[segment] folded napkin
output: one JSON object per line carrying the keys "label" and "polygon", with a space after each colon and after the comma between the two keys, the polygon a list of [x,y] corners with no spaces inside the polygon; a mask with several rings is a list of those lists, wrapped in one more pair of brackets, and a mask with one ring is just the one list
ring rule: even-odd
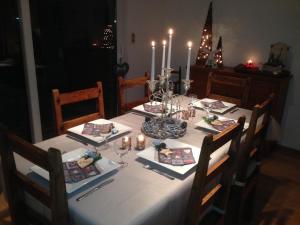
{"label": "folded napkin", "polygon": [[224,103],[222,101],[218,100],[217,101],[211,102],[201,101],[201,104],[205,107],[209,107],[210,105],[210,108],[214,110],[226,108],[228,106],[224,105]]}
{"label": "folded napkin", "polygon": [[114,126],[113,127],[113,123],[102,124],[86,123],[85,122],[84,127],[82,131],[82,134],[97,136],[101,136],[101,134],[107,134],[111,132]]}
{"label": "folded napkin", "polygon": [[230,120],[219,120],[217,119],[213,121],[210,124],[212,127],[219,131],[223,131],[224,130],[230,126],[236,123],[236,121],[234,120],[228,119]]}
{"label": "folded napkin", "polygon": [[77,160],[73,161],[64,162],[63,165],[65,179],[66,183],[75,183],[93,176],[97,175],[101,173],[94,164],[97,161],[102,159],[102,158],[101,154],[90,150],[87,150],[82,157]]}
{"label": "folded napkin", "polygon": [[94,164],[90,164],[90,165],[83,168],[80,167],[77,161],[71,161],[67,162],[64,162],[63,164],[65,180],[66,183],[76,183],[83,180],[93,176],[97,175],[101,173],[102,172],[98,170]]}
{"label": "folded napkin", "polygon": [[174,166],[181,166],[195,163],[195,160],[193,156],[192,150],[193,149],[185,147],[187,148],[175,148],[167,149],[169,148],[163,149],[162,149],[158,152],[158,156],[159,162],[167,164],[170,164]]}
{"label": "folded napkin", "polygon": [[143,106],[145,111],[153,113],[161,113],[163,112],[162,105],[163,104],[154,104],[144,103]]}

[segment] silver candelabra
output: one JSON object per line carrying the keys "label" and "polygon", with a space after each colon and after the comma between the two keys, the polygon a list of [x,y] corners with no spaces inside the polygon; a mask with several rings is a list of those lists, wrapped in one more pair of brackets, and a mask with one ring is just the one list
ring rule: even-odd
{"label": "silver candelabra", "polygon": [[[145,122],[143,123],[142,130],[145,134],[151,137],[159,139],[172,138],[177,138],[182,137],[186,133],[186,129],[187,123],[180,120],[177,116],[173,116],[181,112],[180,99],[178,95],[173,93],[173,88],[169,81],[172,75],[172,68],[166,68],[162,70],[162,74],[158,76],[160,80],[149,80],[147,81],[151,94],[149,98],[150,104],[159,102],[161,111],[160,115],[155,117],[150,118],[146,118]],[[182,80],[184,89],[186,94],[190,87],[192,80]]]}

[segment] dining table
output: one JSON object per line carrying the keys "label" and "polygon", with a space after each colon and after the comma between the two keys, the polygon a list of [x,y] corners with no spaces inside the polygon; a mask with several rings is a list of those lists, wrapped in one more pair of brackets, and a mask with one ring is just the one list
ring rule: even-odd
{"label": "dining table", "polygon": [[[71,224],[78,225],[175,225],[183,224],[183,221],[188,200],[195,173],[195,168],[183,175],[177,173],[155,164],[151,164],[155,169],[175,178],[171,179],[145,167],[150,162],[137,156],[139,152],[133,148],[123,158],[128,165],[120,168],[93,181],[85,185],[68,195],[68,201],[70,220]],[[196,109],[195,117],[190,117],[187,121],[187,127],[185,135],[177,139],[177,141],[198,147],[200,152],[203,139],[210,131],[200,128],[195,125],[204,116],[206,112],[200,109]],[[66,134],[45,140],[35,145],[46,151],[51,147],[59,149],[63,154],[79,148],[93,149],[93,146],[70,138]],[[148,115],[137,111],[129,111],[128,113],[111,119],[112,122],[116,122],[130,127],[133,129],[126,134],[134,141],[137,135],[141,133],[141,128],[143,123]],[[102,155],[109,159],[118,162],[119,156],[112,149],[113,142],[120,142],[122,135],[121,135],[98,147]],[[19,169],[26,174],[30,174],[46,185],[47,181],[35,174],[31,170],[32,164],[20,157],[16,155]],[[221,116],[229,118],[237,119],[244,114],[248,123],[251,116],[251,110],[239,108],[231,109]],[[91,190],[100,183],[112,178],[113,181],[97,190],[80,201],[76,199]],[[227,152],[228,148],[219,149],[211,155],[211,160],[210,165]],[[48,210],[37,204],[34,199],[28,196],[28,202],[37,210],[45,214],[49,214]],[[194,100],[186,96],[179,96],[182,108],[185,108]],[[146,137],[146,148],[153,145],[153,139],[150,137]]]}

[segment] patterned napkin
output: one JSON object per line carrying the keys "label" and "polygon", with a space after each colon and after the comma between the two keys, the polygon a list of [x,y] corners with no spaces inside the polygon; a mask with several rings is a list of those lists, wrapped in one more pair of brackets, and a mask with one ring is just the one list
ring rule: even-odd
{"label": "patterned napkin", "polygon": [[70,161],[68,162],[64,162],[63,165],[65,180],[66,183],[75,183],[83,180],[93,176],[97,175],[101,173],[102,172],[98,170],[94,164],[90,164],[90,165],[83,168],[82,168],[79,166],[77,161]]}
{"label": "patterned napkin", "polygon": [[172,165],[175,166],[180,166],[187,165],[195,163],[195,160],[193,156],[192,149],[187,147],[185,148],[175,148],[167,149],[169,148],[164,149],[160,149],[162,150],[158,152],[158,156],[159,162]]}
{"label": "patterned napkin", "polygon": [[230,119],[228,120],[219,120],[217,119],[213,121],[210,124],[212,127],[219,131],[223,131],[224,130],[230,126],[234,124],[236,124],[235,120]]}
{"label": "patterned napkin", "polygon": [[214,110],[222,109],[227,107],[222,101],[218,100],[217,101],[211,102],[201,101],[201,104],[205,107],[209,107],[209,105],[211,109]]}
{"label": "patterned napkin", "polygon": [[113,123],[103,124],[86,123],[85,122],[84,127],[82,131],[82,134],[97,136],[101,136],[101,134],[107,134],[111,132],[114,126],[113,127]]}
{"label": "patterned napkin", "polygon": [[97,161],[102,159],[102,158],[101,154],[90,150],[87,150],[82,157],[77,160],[73,161],[64,162],[63,165],[65,179],[66,183],[75,183],[93,176],[97,175],[101,173],[97,168],[94,163]]}
{"label": "patterned napkin", "polygon": [[143,106],[145,111],[153,113],[162,113],[163,109],[162,111],[162,105],[160,104],[154,104],[144,103]]}

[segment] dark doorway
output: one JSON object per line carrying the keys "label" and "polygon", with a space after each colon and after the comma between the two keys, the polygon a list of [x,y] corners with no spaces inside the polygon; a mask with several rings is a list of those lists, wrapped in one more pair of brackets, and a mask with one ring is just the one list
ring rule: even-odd
{"label": "dark doorway", "polygon": [[30,141],[30,126],[29,121],[27,100],[24,75],[21,45],[20,38],[20,19],[18,14],[16,1],[8,0],[1,0],[0,15],[0,104],[0,123],[20,136]]}
{"label": "dark doorway", "polygon": [[[102,81],[104,89],[105,107],[106,118],[110,118],[116,115],[117,100],[116,97],[116,78],[114,69],[116,62],[116,39],[115,16],[116,3],[115,0],[88,0],[84,1],[80,0],[30,0],[30,6],[32,22],[32,29],[34,49],[37,71],[37,75],[43,134],[44,138],[50,137],[54,135],[54,118],[51,106],[51,89],[58,88],[61,92],[75,90],[95,86],[97,81]],[[68,112],[79,112],[89,111],[89,106],[87,102],[87,105],[79,105]]]}

